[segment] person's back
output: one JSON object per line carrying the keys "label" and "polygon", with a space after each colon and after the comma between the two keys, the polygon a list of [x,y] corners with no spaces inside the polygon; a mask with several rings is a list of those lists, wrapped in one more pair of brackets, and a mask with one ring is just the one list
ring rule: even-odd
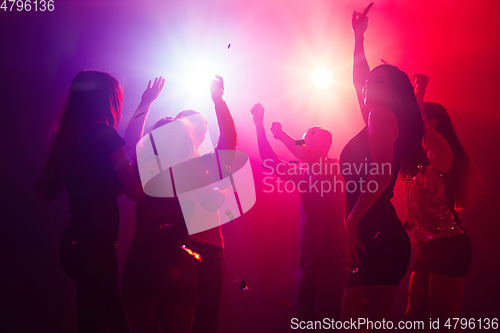
{"label": "person's back", "polygon": [[[301,196],[299,242],[299,262],[300,266],[318,263],[339,256],[347,257],[346,246],[346,232],[344,224],[345,216],[345,205],[344,180],[339,171],[339,161],[327,158],[319,158],[319,160],[309,164],[309,168],[303,171],[301,183],[297,184]],[[321,164],[321,172],[317,172],[316,167]]]}
{"label": "person's back", "polygon": [[133,176],[132,170],[126,159],[123,140],[115,130],[121,116],[122,91],[117,80],[108,74],[94,71],[85,71],[77,74],[72,82],[63,115],[52,143],[45,167],[33,190],[41,198],[47,201],[54,200],[64,187],[69,195],[71,216],[68,226],[62,236],[59,247],[59,256],[62,267],[76,285],[78,312],[78,326],[80,332],[129,332],[118,287],[118,269],[115,249],[119,222],[119,213],[116,201],[121,185],[129,198],[137,200],[144,194]]}
{"label": "person's back", "polygon": [[89,129],[83,140],[75,150],[71,160],[65,185],[70,203],[70,212],[74,215],[69,226],[82,237],[108,237],[115,241],[117,236],[119,219],[117,200],[117,196],[121,185],[108,156],[118,147],[124,143],[123,139],[119,136],[113,128],[104,123],[99,123]]}
{"label": "person's back", "polygon": [[[346,233],[344,225],[344,184],[337,160],[327,158],[332,141],[332,134],[323,127],[316,126],[308,129],[301,140],[296,140],[282,130],[281,123],[274,122],[270,128],[275,138],[283,142],[288,149],[299,161],[288,163],[278,157],[267,140],[263,121],[264,109],[260,104],[256,104],[251,111],[256,128],[259,151],[267,175],[274,174],[281,178],[277,185],[277,193],[283,193],[281,184],[288,193],[291,185],[301,193],[299,235],[299,272],[296,291],[298,319],[302,322],[322,320],[326,318],[340,318],[344,289],[347,278]],[[273,192],[276,186],[265,182]]]}

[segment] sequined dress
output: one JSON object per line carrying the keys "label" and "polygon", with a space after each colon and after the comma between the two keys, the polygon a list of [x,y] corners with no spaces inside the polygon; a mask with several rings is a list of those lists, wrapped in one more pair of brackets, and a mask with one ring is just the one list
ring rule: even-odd
{"label": "sequined dress", "polygon": [[447,237],[462,234],[463,230],[459,225],[459,221],[456,212],[453,208],[453,200],[449,200],[450,195],[446,196],[445,182],[448,175],[439,173],[428,165],[411,180],[406,183],[407,212],[409,224],[411,228],[411,238],[413,243],[420,246],[429,241],[443,237]]}

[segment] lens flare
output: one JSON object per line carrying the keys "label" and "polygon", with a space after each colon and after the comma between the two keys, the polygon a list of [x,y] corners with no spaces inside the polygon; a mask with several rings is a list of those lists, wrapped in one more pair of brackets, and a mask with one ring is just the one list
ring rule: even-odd
{"label": "lens flare", "polygon": [[310,76],[313,83],[319,90],[323,89],[327,87],[334,82],[333,81],[333,80],[330,73],[326,67],[324,66],[320,66],[322,67],[318,67],[312,72],[311,72]]}
{"label": "lens flare", "polygon": [[205,94],[209,91],[210,83],[214,79],[215,73],[209,64],[205,62],[200,62],[195,63],[190,72],[187,76],[185,80],[185,84],[188,91],[193,95],[199,96],[197,95]]}

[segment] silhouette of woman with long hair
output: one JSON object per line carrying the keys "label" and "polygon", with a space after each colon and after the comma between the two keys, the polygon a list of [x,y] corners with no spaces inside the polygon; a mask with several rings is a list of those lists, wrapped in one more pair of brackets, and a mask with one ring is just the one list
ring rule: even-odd
{"label": "silhouette of woman with long hair", "polygon": [[105,73],[94,71],[85,71],[77,74],[72,82],[64,112],[51,146],[47,161],[39,179],[33,189],[39,197],[46,201],[54,200],[64,187],[70,200],[71,219],[60,241],[59,254],[62,267],[75,283],[77,292],[78,324],[78,332],[129,332],[118,287],[118,270],[115,250],[119,224],[119,208],[116,201],[121,188],[131,200],[138,201],[144,194],[125,155],[124,142],[115,129],[120,119],[123,94],[118,81],[113,77]]}
{"label": "silhouette of woman with long hair", "polygon": [[411,82],[406,74],[392,65],[380,65],[370,72],[363,48],[363,34],[367,27],[366,13],[371,5],[362,13],[353,12],[352,25],[355,36],[353,79],[363,119],[366,125],[343,149],[340,159],[346,183],[346,223],[351,264],[344,301],[343,313],[345,318],[367,318],[371,320],[390,319],[393,302],[397,287],[408,269],[411,253],[411,248],[408,236],[391,202],[395,183],[399,175],[408,180],[416,174],[418,165],[424,158],[422,146],[423,132],[423,124]]}
{"label": "silhouette of woman with long hair", "polygon": [[407,320],[421,320],[427,323],[427,318],[438,318],[444,321],[449,318],[456,318],[461,304],[467,272],[472,260],[472,249],[470,241],[460,221],[457,210],[471,207],[474,203],[477,186],[480,180],[454,129],[451,119],[446,109],[441,104],[422,101],[428,81],[426,75],[418,74],[414,76],[416,85],[416,95],[421,105],[425,126],[425,136],[424,147],[429,161],[421,166],[421,171],[406,184],[406,192],[408,219],[407,229],[411,229],[412,242],[421,248],[410,277],[408,303],[406,314]]}

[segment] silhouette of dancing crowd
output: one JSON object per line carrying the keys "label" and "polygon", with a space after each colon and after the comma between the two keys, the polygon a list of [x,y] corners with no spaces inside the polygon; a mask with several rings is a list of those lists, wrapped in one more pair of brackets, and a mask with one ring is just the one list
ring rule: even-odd
{"label": "silhouette of dancing crowd", "polygon": [[[370,71],[364,51],[364,34],[367,29],[370,4],[363,13],[354,12],[352,18],[354,41],[353,82],[365,126],[346,145],[337,159],[328,157],[333,135],[321,125],[307,129],[301,139],[291,138],[277,121],[269,129],[276,140],[281,141],[298,161],[287,162],[279,158],[267,139],[263,105],[255,104],[251,109],[257,135],[258,148],[264,169],[290,183],[300,191],[299,272],[296,292],[298,317],[301,322],[317,322],[324,318],[390,320],[396,291],[410,264],[412,242],[420,248],[409,282],[406,319],[428,322],[429,318],[457,318],[472,256],[471,243],[456,211],[474,205],[478,176],[454,129],[449,114],[441,104],[423,101],[429,78],[421,73],[410,77],[395,66],[383,63]],[[163,197],[152,195],[144,186],[136,150],[151,131],[167,126],[177,140],[155,143],[168,147],[174,164],[183,163],[186,186],[196,187],[195,180],[210,183],[216,178],[213,162],[229,165],[230,161],[219,161],[218,151],[237,149],[236,125],[223,98],[224,84],[221,76],[213,80],[210,89],[220,133],[214,153],[200,154],[199,149],[205,138],[208,126],[205,117],[197,111],[184,110],[175,117],[163,117],[148,132],[144,129],[150,107],[164,87],[165,80],[161,77],[149,82],[122,138],[116,130],[122,114],[123,91],[115,77],[99,71],[84,71],[77,74],[71,84],[63,115],[51,144],[43,170],[33,189],[42,200],[52,201],[64,188],[69,196],[71,218],[59,244],[60,264],[76,286],[79,332],[181,332],[218,332],[218,318],[225,271],[224,244],[220,226],[190,235],[186,227],[187,220],[201,207],[217,220],[229,188],[207,186],[200,195]],[[115,251],[120,219],[117,198],[123,193],[136,204],[135,231],[124,265],[120,291],[117,259]],[[405,181],[408,222],[400,220],[391,202],[398,177]],[[319,192],[313,183],[340,185],[333,191]],[[314,172],[314,163],[336,172]],[[366,165],[354,172],[351,166]],[[357,331],[371,331],[370,326]]]}

